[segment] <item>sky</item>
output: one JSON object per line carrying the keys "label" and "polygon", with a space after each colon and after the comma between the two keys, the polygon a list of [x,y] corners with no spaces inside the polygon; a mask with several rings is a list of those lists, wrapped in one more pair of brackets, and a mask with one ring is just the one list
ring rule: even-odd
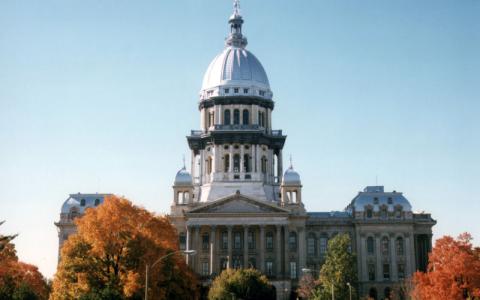
{"label": "sky", "polygon": [[[108,192],[126,196],[136,204],[158,213],[168,213],[173,195],[171,187],[177,170],[182,167],[182,156],[190,157],[185,137],[193,129],[199,129],[198,95],[203,75],[210,61],[223,49],[232,7],[231,0],[138,0],[44,0],[2,0],[0,4],[0,220],[7,220],[0,228],[2,234],[20,233],[15,242],[20,259],[38,266],[44,275],[51,278],[56,270],[58,243],[57,230],[53,223],[59,219],[60,207],[70,193]],[[480,0],[455,1],[309,0],[297,1],[275,0],[242,0],[241,7],[245,22],[243,30],[249,41],[247,48],[259,58],[267,72],[274,95],[273,125],[288,135],[283,158],[292,155],[294,167],[302,176],[303,200],[308,211],[343,210],[355,195],[367,185],[384,185],[387,191],[402,191],[416,211],[427,211],[438,222],[434,229],[434,239],[467,231],[473,235],[475,244],[480,245],[480,227],[478,223],[480,200],[476,189],[480,183]]]}

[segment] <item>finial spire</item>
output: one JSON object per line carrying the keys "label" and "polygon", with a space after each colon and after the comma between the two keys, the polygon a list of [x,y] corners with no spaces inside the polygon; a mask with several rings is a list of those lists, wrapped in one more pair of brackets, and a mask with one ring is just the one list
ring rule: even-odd
{"label": "finial spire", "polygon": [[290,153],[289,161],[290,159],[290,169],[293,169],[292,155]]}
{"label": "finial spire", "polygon": [[234,10],[234,12],[233,12],[235,16],[239,16],[240,14],[240,0],[234,0],[233,6]]}
{"label": "finial spire", "polygon": [[184,153],[182,158],[183,162],[183,169],[186,169],[185,157]]}
{"label": "finial spire", "polygon": [[247,45],[247,40],[242,34],[242,27],[243,21],[242,17],[240,13],[240,0],[234,0],[233,5],[233,14],[229,17],[230,30],[230,34],[226,40],[226,45],[231,46],[243,48]]}

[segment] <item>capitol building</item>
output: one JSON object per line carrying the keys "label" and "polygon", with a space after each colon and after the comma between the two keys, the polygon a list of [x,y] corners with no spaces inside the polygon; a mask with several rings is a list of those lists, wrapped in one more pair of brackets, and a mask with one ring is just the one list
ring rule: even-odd
{"label": "capitol building", "polygon": [[[188,171],[185,165],[178,171],[174,179],[170,217],[179,234],[180,249],[197,250],[197,255],[187,258],[189,266],[201,277],[203,285],[207,286],[223,269],[253,267],[263,271],[275,287],[278,299],[295,299],[299,280],[306,268],[318,273],[326,256],[328,240],[337,234],[345,233],[351,236],[353,251],[357,254],[358,294],[381,300],[392,292],[398,293],[397,284],[417,270],[425,271],[432,244],[432,228],[436,222],[428,213],[414,213],[411,204],[401,191],[385,191],[384,186],[368,186],[345,202],[345,210],[330,212],[311,212],[303,203],[314,200],[303,198],[301,176],[291,163],[284,165],[283,148],[287,137],[282,130],[272,128],[273,111],[275,107],[274,97],[266,72],[261,63],[247,48],[247,40],[242,31],[243,19],[236,3],[233,13],[228,20],[230,31],[223,50],[212,60],[204,75],[199,97],[200,129],[191,131],[186,140],[191,151],[191,163]],[[72,219],[82,214],[85,208],[100,205],[106,194],[72,194],[63,205],[58,223],[60,245],[75,229]]]}

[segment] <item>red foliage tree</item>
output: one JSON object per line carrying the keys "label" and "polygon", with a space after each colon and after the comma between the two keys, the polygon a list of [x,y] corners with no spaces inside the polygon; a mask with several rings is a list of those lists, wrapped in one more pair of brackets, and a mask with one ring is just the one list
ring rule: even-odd
{"label": "red foliage tree", "polygon": [[429,263],[427,273],[416,272],[413,277],[414,287],[412,294],[413,299],[430,300],[444,300],[467,299],[480,299],[480,250],[477,248],[473,248],[471,242],[472,238],[467,232],[455,239],[449,236],[445,236],[436,241],[435,247],[429,256]]}
{"label": "red foliage tree", "polygon": [[[49,289],[46,281],[36,266],[19,261],[16,252],[14,244],[10,241],[16,236],[11,236],[8,238],[0,234],[0,299],[8,299],[12,298],[14,294],[19,293],[20,290],[25,290],[26,289],[38,299],[48,299]],[[0,222],[1,225],[4,222]]]}

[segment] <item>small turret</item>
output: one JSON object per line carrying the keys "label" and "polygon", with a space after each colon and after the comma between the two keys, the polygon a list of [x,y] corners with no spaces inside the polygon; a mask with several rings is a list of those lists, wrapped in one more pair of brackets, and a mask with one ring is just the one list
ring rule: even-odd
{"label": "small turret", "polygon": [[302,187],[299,173],[294,170],[291,161],[290,166],[284,173],[280,188],[281,192],[281,202],[282,206],[289,205],[298,205],[302,203],[301,194],[301,189]]}
{"label": "small turret", "polygon": [[184,165],[176,174],[173,187],[174,191],[174,205],[185,205],[191,203],[193,200],[193,182],[191,174],[187,171]]}

